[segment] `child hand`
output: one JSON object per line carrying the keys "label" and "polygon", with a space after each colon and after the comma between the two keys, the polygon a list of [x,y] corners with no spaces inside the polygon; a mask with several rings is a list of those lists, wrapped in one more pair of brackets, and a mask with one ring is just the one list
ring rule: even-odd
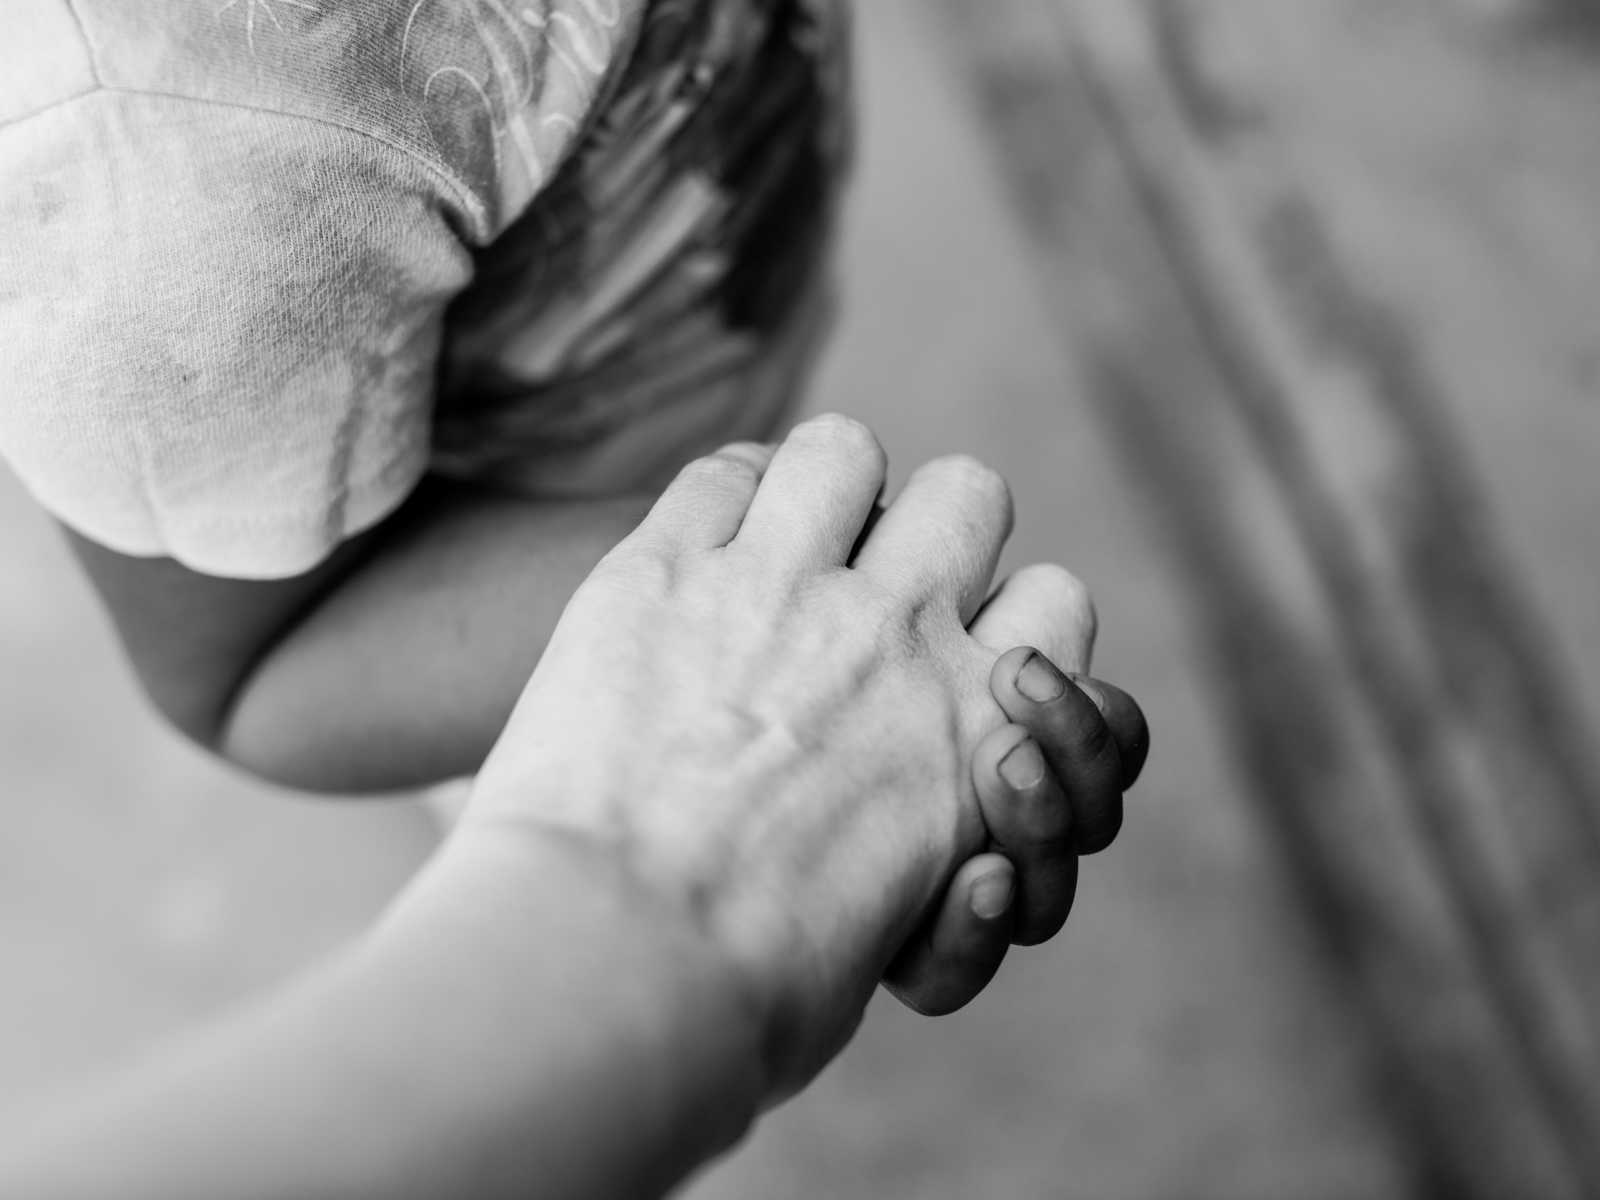
{"label": "child hand", "polygon": [[907,1005],[930,1016],[952,1012],[968,1003],[992,981],[1010,945],[1036,945],[1056,935],[1068,917],[1076,889],[1079,855],[1096,853],[1110,846],[1121,826],[1123,793],[1135,783],[1149,752],[1148,726],[1137,702],[1119,688],[1082,675],[1068,676],[1041,654],[1024,645],[1008,652],[996,663],[990,679],[991,693],[1013,723],[995,730],[980,745],[973,757],[973,776],[992,849],[965,862],[957,872],[926,937],[913,942],[896,961],[885,983]]}

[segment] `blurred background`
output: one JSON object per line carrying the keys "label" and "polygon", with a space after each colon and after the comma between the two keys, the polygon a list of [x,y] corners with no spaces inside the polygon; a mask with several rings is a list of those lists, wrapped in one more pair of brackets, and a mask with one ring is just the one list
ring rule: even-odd
{"label": "blurred background", "polygon": [[[1600,433],[1600,20],[1587,0],[860,0],[864,148],[846,250],[848,314],[812,406],[852,411],[879,429],[898,472],[945,450],[974,451],[1012,478],[1021,519],[1008,564],[1059,559],[1092,584],[1103,619],[1097,671],[1140,696],[1154,726],[1155,754],[1115,850],[1086,864],[1074,922],[1047,948],[1015,954],[990,992],[958,1016],[929,1022],[880,999],[854,1045],[817,1085],[686,1190],[691,1198],[1203,1198],[1600,1196],[1600,845],[1591,714],[1600,710],[1600,604],[1596,604]],[[413,803],[315,804],[244,782],[181,745],[147,714],[58,538],[9,478],[0,480],[0,759],[11,818],[0,859],[0,1118],[277,980],[363,926],[430,851],[433,825]]]}

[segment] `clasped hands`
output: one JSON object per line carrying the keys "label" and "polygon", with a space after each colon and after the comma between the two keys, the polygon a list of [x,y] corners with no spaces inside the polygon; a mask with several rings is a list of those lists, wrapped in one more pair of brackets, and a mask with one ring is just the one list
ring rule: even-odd
{"label": "clasped hands", "polygon": [[1122,796],[1143,765],[1148,736],[1137,704],[1115,687],[1087,677],[1096,620],[1084,586],[1058,566],[1031,566],[992,586],[1012,518],[1009,490],[997,473],[967,458],[943,458],[920,468],[874,524],[887,464],[876,438],[856,421],[831,415],[802,423],[778,448],[739,443],[691,464],[666,490],[640,527],[603,561],[573,598],[477,786],[453,842],[489,838],[562,839],[618,868],[638,894],[641,916],[689,927],[741,978],[764,1021],[768,1097],[785,1095],[808,1080],[847,1041],[879,979],[919,1011],[949,1012],[983,990],[1010,944],[1036,944],[1057,932],[1072,906],[1079,855],[1105,848],[1121,826]]}

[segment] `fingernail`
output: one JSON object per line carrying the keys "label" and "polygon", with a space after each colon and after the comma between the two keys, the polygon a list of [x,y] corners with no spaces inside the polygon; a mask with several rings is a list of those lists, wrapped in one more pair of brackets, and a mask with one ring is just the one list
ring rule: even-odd
{"label": "fingernail", "polygon": [[1019,672],[1016,681],[1017,688],[1024,696],[1038,703],[1045,703],[1057,699],[1065,692],[1066,680],[1047,659],[1036,653],[1031,655]]}
{"label": "fingernail", "polygon": [[1002,758],[998,769],[1005,782],[1018,791],[1031,789],[1043,780],[1046,772],[1046,765],[1039,746],[1030,738],[1022,741]]}
{"label": "fingernail", "polygon": [[1107,702],[1105,694],[1093,679],[1083,676],[1071,676],[1072,683],[1092,701],[1100,712],[1104,714]]}
{"label": "fingernail", "polygon": [[972,887],[969,894],[969,900],[972,912],[981,920],[992,921],[1004,915],[1010,908],[1015,889],[1013,879],[1009,874],[1000,873],[979,879]]}

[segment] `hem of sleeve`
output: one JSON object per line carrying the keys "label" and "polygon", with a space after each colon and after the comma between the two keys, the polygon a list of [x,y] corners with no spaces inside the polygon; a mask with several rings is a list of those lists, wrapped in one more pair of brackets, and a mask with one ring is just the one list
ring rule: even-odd
{"label": "hem of sleeve", "polygon": [[140,531],[108,527],[59,512],[53,515],[79,534],[117,553],[142,558],[171,558],[192,571],[210,576],[257,581],[284,579],[304,574],[321,564],[341,542],[370,529],[392,514],[409,496],[428,470],[428,447],[424,445],[394,461],[369,480],[350,486],[336,521],[324,513],[296,512],[254,514],[248,517],[199,519],[193,522],[169,519]]}

